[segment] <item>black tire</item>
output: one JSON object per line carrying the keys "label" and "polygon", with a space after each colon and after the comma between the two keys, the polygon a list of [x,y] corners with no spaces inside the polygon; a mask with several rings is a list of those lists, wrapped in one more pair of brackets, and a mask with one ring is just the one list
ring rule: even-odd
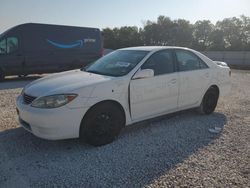
{"label": "black tire", "polygon": [[125,119],[124,114],[121,108],[117,105],[110,102],[105,102],[98,104],[90,109],[82,120],[80,130],[80,138],[84,140],[87,143],[94,146],[99,146],[111,143],[119,134],[122,128],[124,127],[125,123]]}
{"label": "black tire", "polygon": [[19,78],[23,78],[28,76],[28,74],[23,74],[25,75],[18,75]]}
{"label": "black tire", "polygon": [[0,81],[3,81],[5,77],[4,73],[0,68]]}
{"label": "black tire", "polygon": [[209,88],[207,92],[206,92],[204,96],[201,104],[199,108],[199,112],[203,114],[209,114],[213,113],[217,105],[219,94],[218,90],[217,89],[212,87],[213,88]]}

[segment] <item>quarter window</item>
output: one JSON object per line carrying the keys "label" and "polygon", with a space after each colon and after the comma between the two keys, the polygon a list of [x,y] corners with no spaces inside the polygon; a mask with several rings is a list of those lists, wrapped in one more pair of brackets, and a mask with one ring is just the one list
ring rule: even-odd
{"label": "quarter window", "polygon": [[142,66],[141,68],[144,69],[153,69],[154,71],[154,75],[160,75],[174,72],[174,63],[172,53],[171,51],[160,51],[155,53],[151,56],[149,58]]}
{"label": "quarter window", "polygon": [[201,69],[208,68],[208,66],[196,56],[190,52],[181,50],[177,50],[176,53],[177,60],[179,68],[179,71],[185,71],[196,70]]}
{"label": "quarter window", "polygon": [[201,60],[200,61],[200,68],[203,69],[208,68],[208,65],[204,62]]}
{"label": "quarter window", "polygon": [[4,39],[0,41],[0,54],[5,54],[6,52],[7,47],[6,43],[6,39]]}

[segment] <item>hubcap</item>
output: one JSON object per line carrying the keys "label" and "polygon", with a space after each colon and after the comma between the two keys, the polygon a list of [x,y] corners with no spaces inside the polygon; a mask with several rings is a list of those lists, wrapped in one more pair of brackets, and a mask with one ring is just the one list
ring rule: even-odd
{"label": "hubcap", "polygon": [[111,116],[105,113],[101,113],[103,114],[99,114],[95,119],[94,126],[95,126],[94,130],[93,130],[96,135],[100,136],[108,134],[111,130],[113,122],[112,123],[112,119]]}

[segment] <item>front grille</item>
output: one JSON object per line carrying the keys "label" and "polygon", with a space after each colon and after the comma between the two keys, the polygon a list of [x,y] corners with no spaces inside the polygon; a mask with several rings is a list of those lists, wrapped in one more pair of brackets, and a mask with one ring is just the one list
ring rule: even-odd
{"label": "front grille", "polygon": [[36,97],[29,95],[28,95],[24,93],[23,96],[23,100],[25,104],[31,104],[36,98]]}

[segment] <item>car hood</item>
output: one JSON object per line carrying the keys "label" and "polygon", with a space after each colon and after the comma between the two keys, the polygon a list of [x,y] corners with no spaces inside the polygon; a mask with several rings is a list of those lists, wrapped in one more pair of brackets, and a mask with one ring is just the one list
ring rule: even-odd
{"label": "car hood", "polygon": [[24,92],[29,95],[37,97],[56,94],[67,93],[73,92],[73,91],[83,87],[89,86],[108,81],[112,79],[112,77],[95,74],[86,72],[79,70],[75,70],[73,71],[69,71],[50,75],[32,82],[29,84],[24,88]]}

